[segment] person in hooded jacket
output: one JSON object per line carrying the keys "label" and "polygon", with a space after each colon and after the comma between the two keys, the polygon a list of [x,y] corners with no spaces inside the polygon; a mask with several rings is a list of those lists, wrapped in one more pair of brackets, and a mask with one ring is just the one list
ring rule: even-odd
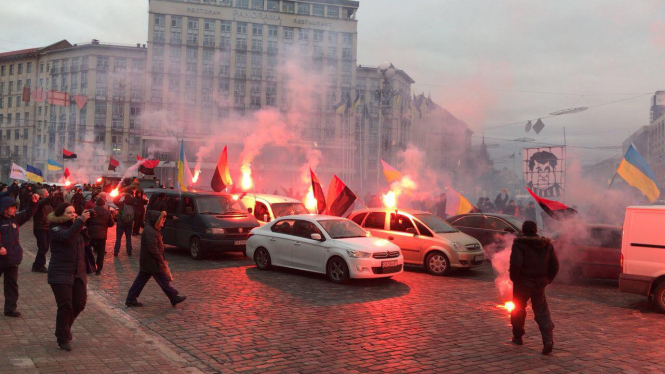
{"label": "person in hooded jacket", "polygon": [[102,272],[106,249],[106,244],[108,229],[114,226],[115,222],[113,218],[113,214],[105,207],[105,202],[103,198],[97,198],[95,208],[93,209],[94,213],[87,222],[88,232],[91,239],[91,244],[94,250],[97,254],[96,263],[96,269],[95,273],[98,277]]}
{"label": "person in hooded jacket", "polygon": [[133,226],[135,217],[127,217],[127,222],[122,222],[126,218],[124,211],[125,206],[131,207],[132,212],[135,200],[131,193],[127,192],[116,197],[113,202],[118,208],[118,213],[117,217],[118,219],[116,227],[116,240],[114,248],[114,256],[117,257],[119,253],[123,235],[125,236],[126,242],[126,247],[127,255],[131,256],[133,252],[131,239]]}
{"label": "person in hooded jacket", "polygon": [[185,300],[187,296],[178,296],[178,291],[169,285],[173,278],[164,256],[164,247],[161,230],[164,224],[167,215],[165,211],[160,212],[152,210],[148,210],[146,217],[146,224],[143,232],[141,236],[140,265],[139,272],[135,280],[128,293],[125,304],[129,307],[140,307],[144,305],[137,300],[150,278],[154,278],[155,280],[169,299],[173,307]]}
{"label": "person in hooded jacket", "polygon": [[133,227],[133,235],[139,236],[141,230],[144,226],[145,215],[146,209],[146,200],[144,194],[142,190],[137,190],[136,192],[133,206],[134,206],[135,217]]}
{"label": "person in hooded jacket", "polygon": [[74,207],[77,214],[77,215],[81,215],[84,209],[85,201],[85,200],[82,194],[82,190],[79,188],[77,188],[75,193],[72,197],[71,199],[71,203]]}
{"label": "person in hooded jacket", "polygon": [[85,223],[90,217],[90,211],[84,211],[81,216],[77,215],[73,206],[68,203],[62,203],[48,217],[51,227],[51,249],[52,253],[48,269],[48,282],[51,286],[57,304],[56,327],[55,334],[59,348],[67,351],[71,351],[70,341],[72,340],[71,327],[79,314],[84,310],[87,299],[87,282],[85,248],[86,242],[90,238],[84,233]]}
{"label": "person in hooded jacket", "polygon": [[50,239],[50,224],[47,217],[53,210],[48,189],[42,188],[36,191],[41,198],[37,204],[37,210],[33,217],[33,233],[36,239],[38,251],[32,266],[32,271],[36,272],[47,273],[46,265],[46,255],[49,251]]}
{"label": "person in hooded jacket", "polygon": [[525,333],[526,305],[530,298],[534,317],[542,334],[543,347],[542,354],[551,354],[553,347],[553,331],[554,327],[549,310],[545,293],[546,286],[552,282],[558,273],[559,265],[557,257],[550,239],[536,235],[538,231],[536,222],[530,221],[524,221],[522,228],[523,236],[516,238],[513,243],[509,268],[510,279],[513,283],[513,301],[515,308],[511,313],[511,323],[513,327],[513,343],[520,345],[524,344],[522,338]]}
{"label": "person in hooded jacket", "polygon": [[11,317],[20,317],[21,313],[16,311],[19,294],[18,281],[18,268],[22,260],[23,254],[23,250],[19,241],[19,227],[29,221],[37,209],[37,203],[39,196],[35,194],[31,199],[32,203],[28,205],[28,210],[24,210],[17,213],[17,204],[15,199],[7,196],[0,198],[0,276],[4,275],[4,295],[5,299],[4,310],[4,315]]}

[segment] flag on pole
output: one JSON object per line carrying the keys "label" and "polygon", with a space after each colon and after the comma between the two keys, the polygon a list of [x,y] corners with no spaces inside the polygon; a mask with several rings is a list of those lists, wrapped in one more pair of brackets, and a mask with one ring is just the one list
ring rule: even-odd
{"label": "flag on pole", "polygon": [[310,169],[312,186],[314,198],[317,200],[317,214],[323,214],[326,209],[326,201],[322,186],[317,176],[310,167]]}
{"label": "flag on pole", "polygon": [[394,181],[402,179],[403,175],[397,170],[382,160],[380,160],[382,165],[384,175],[388,183],[392,183]]}
{"label": "flag on pole", "polygon": [[77,154],[74,153],[63,148],[62,151],[63,155],[63,159],[75,159],[77,158]]}
{"label": "flag on pole", "polygon": [[446,207],[445,211],[446,215],[451,216],[468,213],[472,211],[475,207],[467,199],[451,187],[448,185],[446,195],[447,195],[446,202]]}
{"label": "flag on pole", "polygon": [[536,201],[539,205],[548,215],[554,219],[559,220],[563,220],[578,213],[576,210],[569,207],[564,204],[557,201],[545,199],[538,196],[534,193],[527,187],[525,187],[527,190]]}
{"label": "flag on pole", "polygon": [[343,114],[346,110],[346,100],[342,99],[334,108],[336,114]]}
{"label": "flag on pole", "polygon": [[653,171],[646,161],[631,143],[616,172],[630,185],[640,190],[652,203],[657,200],[660,195],[660,192],[657,186],[656,178]]}
{"label": "flag on pole", "polygon": [[327,200],[327,215],[342,216],[354,203],[357,199],[357,197],[335,174],[329,186],[326,202]]}
{"label": "flag on pole", "polygon": [[354,101],[352,105],[352,109],[354,110],[359,106],[361,102],[360,94],[357,90],[357,95],[355,100]]}
{"label": "flag on pole", "polygon": [[68,168],[66,167],[65,166],[64,171],[63,176],[64,174],[65,179],[69,178],[70,174],[71,175]]}
{"label": "flag on pole", "polygon": [[59,163],[54,160],[50,159],[48,159],[47,162],[47,170],[52,171],[56,171],[63,170],[63,164]]}
{"label": "flag on pole", "polygon": [[227,147],[225,146],[221,154],[219,159],[211,181],[211,186],[215,192],[220,192],[233,183],[229,171],[228,162]]}
{"label": "flag on pole", "polygon": [[184,140],[181,140],[181,147],[177,166],[178,168],[177,181],[178,179],[178,189],[181,191],[188,191],[187,186],[191,183],[193,178],[187,162],[186,157],[184,151]]}
{"label": "flag on pole", "polygon": [[22,97],[22,101],[25,102],[30,102],[31,95],[31,91],[30,87],[26,86],[24,87],[23,88]]}
{"label": "flag on pole", "polygon": [[144,159],[137,155],[137,159],[140,163],[138,171],[146,175],[155,175],[154,170],[155,167],[159,165],[159,160],[149,159]]}
{"label": "flag on pole", "polygon": [[28,181],[26,170],[14,163],[12,163],[12,167],[9,176],[10,179],[22,180],[23,181]]}
{"label": "flag on pole", "polygon": [[113,171],[117,170],[116,169],[119,165],[119,161],[114,159],[115,158],[111,157],[109,163],[108,170]]}
{"label": "flag on pole", "polygon": [[42,171],[39,169],[28,164],[26,166],[26,175],[28,180],[34,182],[42,182],[44,181]]}

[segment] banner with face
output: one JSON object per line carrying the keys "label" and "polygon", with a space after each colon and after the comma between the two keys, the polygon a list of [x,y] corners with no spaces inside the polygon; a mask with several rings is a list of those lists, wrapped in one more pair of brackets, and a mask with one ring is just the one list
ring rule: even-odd
{"label": "banner with face", "polygon": [[528,187],[538,196],[548,198],[561,196],[563,194],[565,178],[565,147],[559,147],[524,148],[523,153],[523,167],[524,179]]}

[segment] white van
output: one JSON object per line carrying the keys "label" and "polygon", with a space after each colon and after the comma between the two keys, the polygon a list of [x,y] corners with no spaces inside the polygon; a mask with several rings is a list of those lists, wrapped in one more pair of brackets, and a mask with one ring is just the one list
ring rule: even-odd
{"label": "white van", "polygon": [[619,288],[623,292],[645,295],[665,314],[665,229],[665,206],[634,206],[627,207],[623,229],[621,256],[622,273],[619,282]]}
{"label": "white van", "polygon": [[283,216],[291,215],[308,214],[310,213],[301,201],[293,198],[283,196],[266,194],[246,194],[241,201],[247,207],[249,212],[255,216],[261,225]]}

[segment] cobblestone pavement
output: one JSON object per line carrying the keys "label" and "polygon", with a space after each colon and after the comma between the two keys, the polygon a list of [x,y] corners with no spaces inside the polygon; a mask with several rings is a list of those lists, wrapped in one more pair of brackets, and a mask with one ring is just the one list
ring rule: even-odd
{"label": "cobblestone pavement", "polygon": [[[25,258],[20,277],[21,295],[18,308],[27,316],[20,320],[1,319],[2,335],[11,337],[0,344],[9,357],[0,359],[0,370],[32,364],[42,372],[98,370],[100,361],[106,359],[105,369],[118,362],[127,371],[165,370],[169,365],[180,370],[232,373],[339,373],[379,372],[383,373],[558,372],[665,372],[665,317],[649,307],[644,297],[620,293],[615,281],[585,280],[569,284],[554,284],[547,289],[550,307],[555,324],[555,350],[551,356],[542,356],[539,332],[529,309],[524,347],[510,344],[511,331],[507,312],[499,307],[490,265],[468,272],[458,272],[449,277],[432,277],[419,268],[408,268],[404,274],[382,281],[357,281],[342,286],[332,284],[323,276],[288,270],[258,271],[248,259],[239,254],[217,254],[204,261],[193,261],[183,249],[167,248],[167,255],[175,280],[172,284],[189,299],[174,309],[154,281],[150,282],[139,299],[146,307],[129,309],[124,306],[125,297],[138,269],[138,256],[128,257],[123,251],[117,259],[111,255],[114,238],[107,242],[109,253],[102,276],[89,278],[90,299],[101,299],[84,311],[73,332],[75,351],[86,351],[75,360],[53,347],[54,301],[41,275],[27,272],[31,259]],[[136,343],[133,334],[163,345],[162,350],[152,349],[150,358],[141,359],[145,343]],[[34,253],[34,240],[30,227],[21,230],[23,246]],[[115,315],[128,317],[125,324],[115,322]],[[150,365],[151,360],[162,360],[163,366]],[[139,247],[138,237],[134,237],[136,254]]]}

